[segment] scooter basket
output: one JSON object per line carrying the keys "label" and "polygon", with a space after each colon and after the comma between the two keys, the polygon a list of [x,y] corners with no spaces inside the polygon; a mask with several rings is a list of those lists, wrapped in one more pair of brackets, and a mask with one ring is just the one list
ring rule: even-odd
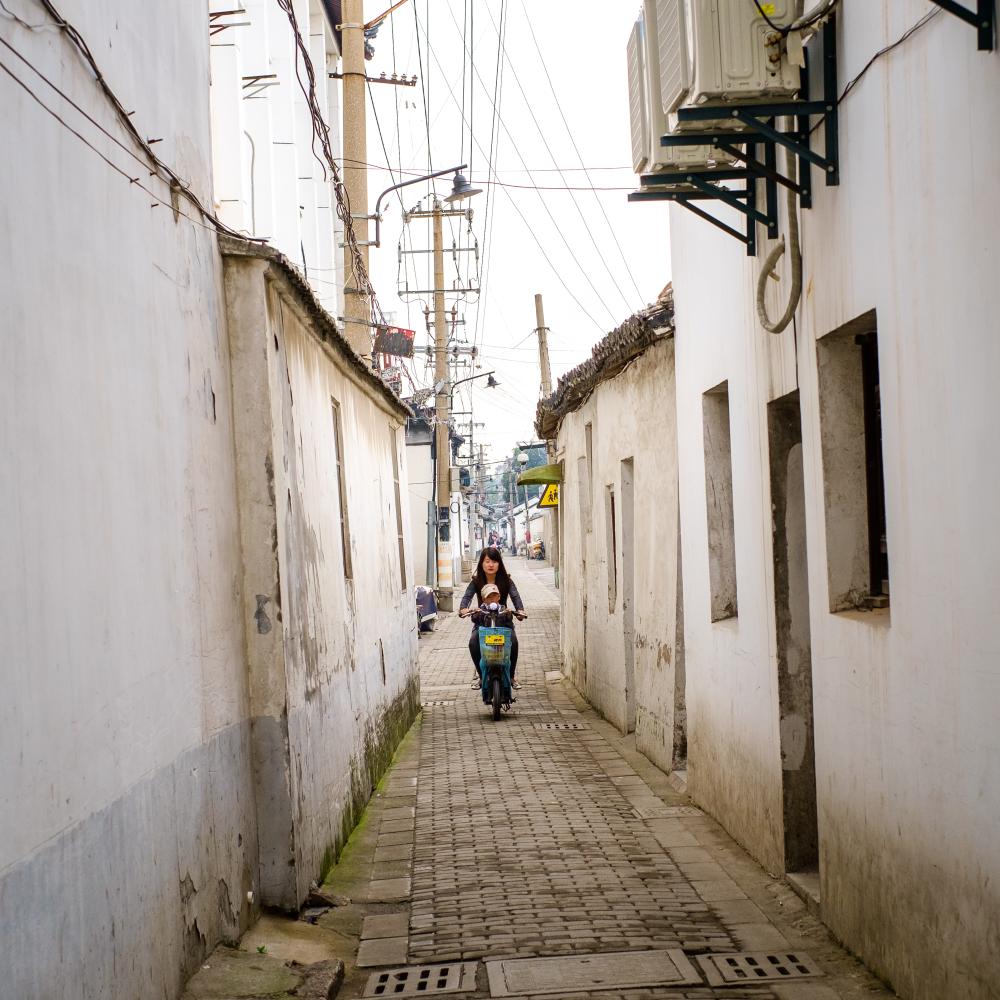
{"label": "scooter basket", "polygon": [[482,661],[488,666],[509,664],[512,630],[503,628],[490,628],[480,627],[479,632],[480,652]]}

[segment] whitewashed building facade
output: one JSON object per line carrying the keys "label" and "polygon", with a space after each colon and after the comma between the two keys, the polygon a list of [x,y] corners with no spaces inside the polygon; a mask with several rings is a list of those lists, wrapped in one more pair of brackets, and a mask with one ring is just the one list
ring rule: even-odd
{"label": "whitewashed building facade", "polygon": [[[785,872],[839,938],[906,999],[992,998],[1000,968],[993,942],[1000,917],[996,706],[1000,669],[1000,539],[992,518],[1000,477],[993,383],[1000,364],[994,292],[1000,277],[1000,129],[1000,62],[995,51],[977,51],[977,31],[947,11],[917,0],[889,4],[846,0],[836,7],[840,185],[827,186],[814,168],[812,208],[800,209],[803,293],[785,332],[767,333],[756,315],[755,292],[762,263],[773,244],[757,226],[759,256],[677,204],[670,209],[670,238],[676,318],[671,347],[650,348],[627,372],[596,386],[587,401],[567,408],[564,385],[539,410],[539,430],[558,437],[563,468],[564,668],[593,702],[663,767],[677,767],[677,721],[686,723],[687,791],[770,871]],[[624,527],[602,509],[626,482],[614,469],[634,453],[635,468],[662,463],[664,481],[655,483],[662,517],[643,541],[659,558],[644,568],[639,589],[669,593],[672,560],[683,568],[678,620],[654,622],[655,643],[683,652],[683,672],[665,670],[653,701],[674,711],[675,724],[642,741],[641,635],[604,599],[606,582],[623,573]],[[771,317],[783,309],[791,276],[787,252],[764,296]],[[698,202],[739,233],[744,217],[725,205]],[[648,358],[660,367],[633,400],[629,395]],[[788,234],[788,211],[779,198],[779,230]],[[582,559],[586,570],[576,583],[567,569]],[[660,425],[655,441],[640,429]],[[672,548],[679,513],[680,549]]]}
{"label": "whitewashed building facade", "polygon": [[[217,941],[237,939],[265,905],[295,910],[335,856],[418,706],[402,428],[409,412],[356,358],[298,268],[273,249],[219,236],[214,219],[213,157],[227,141],[208,91],[214,22],[205,5],[60,2],[59,10],[85,41],[109,93],[102,90],[84,53],[32,0],[9,0],[0,35],[23,59],[0,82],[0,125],[13,156],[0,156],[3,327],[8,356],[0,377],[5,474],[0,495],[0,617],[7,640],[0,748],[0,993],[23,1000],[69,995],[96,997],[174,996]],[[322,239],[335,246],[334,223],[321,222]]]}

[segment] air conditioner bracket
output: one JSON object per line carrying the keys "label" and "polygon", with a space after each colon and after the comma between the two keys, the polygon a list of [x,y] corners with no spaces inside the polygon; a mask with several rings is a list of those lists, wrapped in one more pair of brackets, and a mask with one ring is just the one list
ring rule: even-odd
{"label": "air conditioner bracket", "polygon": [[[628,194],[629,201],[672,200],[745,244],[747,256],[756,256],[756,224],[763,223],[771,240],[778,236],[778,185],[796,192],[802,209],[812,208],[812,166],[822,170],[828,187],[839,185],[838,82],[835,14],[823,25],[823,68],[822,99],[677,109],[678,120],[688,124],[706,122],[706,129],[661,136],[660,143],[663,147],[709,145],[730,155],[741,167],[650,174],[640,177],[641,190]],[[712,199],[738,211],[746,218],[746,232],[741,232],[694,203]],[[796,180],[778,171],[776,151],[779,145],[790,151],[797,159]],[[802,94],[809,94],[809,48],[802,74]],[[824,152],[813,150],[812,137],[823,126]],[[758,180],[764,183],[764,211],[760,209],[757,193]],[[777,127],[781,118],[792,118],[795,122],[787,131]],[[745,180],[744,188],[724,187],[721,182]],[[735,128],[720,126],[720,121],[730,121]]]}
{"label": "air conditioner bracket", "polygon": [[978,40],[977,47],[979,51],[992,51],[994,47],[994,40],[996,25],[995,0],[976,0],[976,11],[971,10],[954,0],[931,0],[938,6],[960,18],[977,29]]}
{"label": "air conditioner bracket", "polygon": [[[760,222],[766,226],[770,238],[778,236],[777,200],[775,182],[767,181],[768,191],[765,198],[766,210],[762,212],[757,206],[757,173],[751,167],[703,171],[668,172],[644,175],[640,178],[641,190],[628,195],[628,201],[673,201],[743,243],[749,256],[756,256],[756,224]],[[694,203],[699,201],[718,201],[734,209],[746,218],[746,226],[743,232],[717,218]],[[745,181],[743,188],[727,188],[720,181]]]}

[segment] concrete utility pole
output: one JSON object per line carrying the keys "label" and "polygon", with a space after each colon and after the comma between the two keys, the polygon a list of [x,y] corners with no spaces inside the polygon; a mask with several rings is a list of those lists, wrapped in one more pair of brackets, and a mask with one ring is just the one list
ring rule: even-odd
{"label": "concrete utility pole", "polygon": [[[350,203],[354,230],[366,272],[369,262],[368,184],[366,126],[366,73],[364,55],[364,23],[363,0],[342,0],[343,142],[343,178]],[[370,304],[368,296],[361,293],[354,278],[350,247],[344,245],[345,317],[345,334],[351,346],[359,356],[370,357],[372,352],[372,330],[370,326]]]}
{"label": "concrete utility pole", "polygon": [[[551,372],[547,341],[548,329],[545,325],[542,295],[538,292],[535,296],[536,328],[538,340],[541,392],[542,397],[546,398],[552,394]],[[544,513],[545,536],[547,560],[555,569],[555,584],[559,587],[559,508],[555,507]],[[555,447],[553,441],[548,441],[546,445],[549,464],[555,464]]]}
{"label": "concrete utility pole", "polygon": [[438,606],[449,612],[453,608],[453,569],[450,530],[451,482],[451,461],[449,423],[450,419],[450,389],[448,347],[448,331],[445,303],[443,230],[442,205],[436,197],[433,203],[433,239],[434,283],[433,290],[435,343],[436,423],[435,427],[437,466],[436,496],[438,512]]}
{"label": "concrete utility pole", "polygon": [[542,295],[538,293],[534,295],[536,316],[536,332],[538,337],[539,359],[541,378],[541,394],[544,399],[552,394],[551,373],[547,341],[548,328],[545,326]]}

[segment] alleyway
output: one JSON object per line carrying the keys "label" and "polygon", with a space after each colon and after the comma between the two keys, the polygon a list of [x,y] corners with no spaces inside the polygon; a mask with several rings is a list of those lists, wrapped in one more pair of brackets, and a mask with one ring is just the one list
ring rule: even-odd
{"label": "alleyway", "polygon": [[[361,938],[356,964],[349,964],[342,997],[429,994],[463,988],[474,996],[570,996],[580,998],[672,997],[828,1000],[889,995],[837,947],[786,886],[767,877],[711,819],[672,790],[665,777],[583,704],[558,672],[558,599],[550,570],[515,560],[512,567],[531,617],[519,627],[521,690],[514,711],[495,724],[469,688],[468,625],[451,614],[420,642],[423,720],[415,726],[326,889],[354,901],[327,925]],[[779,982],[710,988],[725,965],[713,965],[711,956],[750,952],[759,969],[768,965],[767,955],[780,957]],[[543,955],[576,961],[517,964]]]}

